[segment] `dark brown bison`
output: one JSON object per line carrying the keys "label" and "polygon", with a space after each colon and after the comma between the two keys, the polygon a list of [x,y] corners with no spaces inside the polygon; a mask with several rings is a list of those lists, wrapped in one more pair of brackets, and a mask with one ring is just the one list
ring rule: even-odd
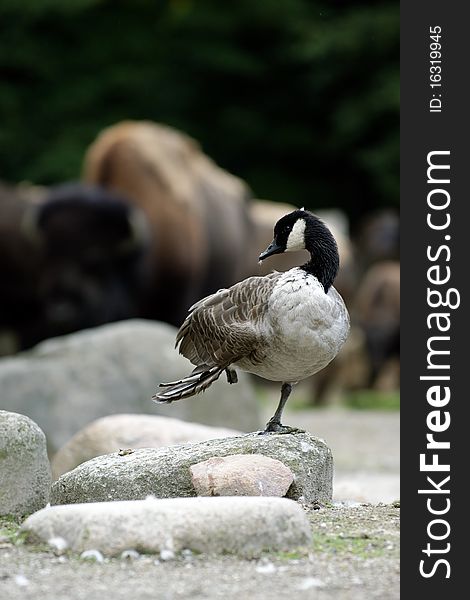
{"label": "dark brown bison", "polygon": [[33,330],[36,325],[36,316],[40,312],[39,289],[40,273],[43,262],[43,254],[24,229],[25,217],[36,203],[40,201],[41,194],[32,194],[24,187],[9,186],[2,184],[0,188],[0,356],[13,353],[32,344],[36,338]]}
{"label": "dark brown bison", "polygon": [[18,349],[28,348],[40,340],[90,327],[139,315],[139,305],[146,283],[146,262],[149,251],[147,229],[142,213],[116,194],[99,188],[80,184],[68,184],[51,188],[40,203],[17,203],[15,210],[10,210],[3,227],[8,235],[1,236],[2,256],[0,267],[2,286],[2,328],[14,330],[18,339]]}

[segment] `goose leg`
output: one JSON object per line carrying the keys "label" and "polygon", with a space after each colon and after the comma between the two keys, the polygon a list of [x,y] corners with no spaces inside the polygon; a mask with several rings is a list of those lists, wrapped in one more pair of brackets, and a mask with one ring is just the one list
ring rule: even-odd
{"label": "goose leg", "polygon": [[277,408],[274,415],[268,422],[264,431],[260,432],[261,434],[272,433],[298,433],[303,430],[282,425],[281,420],[282,413],[285,405],[293,388],[293,384],[283,382],[281,389],[281,397]]}

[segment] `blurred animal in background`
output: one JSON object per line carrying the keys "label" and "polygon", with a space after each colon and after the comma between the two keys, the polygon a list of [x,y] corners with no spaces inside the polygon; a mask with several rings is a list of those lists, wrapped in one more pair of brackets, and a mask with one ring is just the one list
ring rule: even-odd
{"label": "blurred animal in background", "polygon": [[[12,194],[2,201],[0,224],[0,237],[1,259],[0,264],[2,329],[4,333],[12,330],[17,350],[25,349],[44,339],[113,321],[138,316],[138,302],[146,283],[146,257],[148,253],[148,230],[141,212],[116,194],[99,188],[77,184],[67,184],[48,189],[39,201],[31,201]],[[6,347],[3,354],[11,353]]]}
{"label": "blurred animal in background", "polygon": [[247,258],[252,237],[248,208],[249,190],[241,180],[222,170],[202,152],[197,142],[183,134],[168,127],[149,122],[129,122],[120,123],[102,132],[87,152],[84,163],[84,179],[125,195],[133,205],[140,207],[147,217],[153,241],[151,263],[153,284],[142,307],[142,316],[180,325],[190,305],[202,296],[229,285],[247,275]]}
{"label": "blurred animal in background", "polygon": [[14,353],[33,344],[36,338],[33,330],[36,325],[36,317],[40,310],[39,293],[40,270],[43,263],[43,255],[34,242],[25,232],[23,226],[26,213],[41,200],[45,192],[43,189],[30,186],[9,186],[1,183],[0,188],[0,356]]}
{"label": "blurred animal in background", "polygon": [[42,308],[37,329],[39,339],[60,335],[106,323],[137,316],[139,312],[138,302],[146,283],[146,259],[149,241],[148,230],[145,219],[139,210],[128,203],[117,194],[98,187],[79,184],[64,184],[51,189],[42,203],[29,211],[24,228],[43,254],[44,262],[40,275],[39,294]]}
{"label": "blurred animal in background", "polygon": [[353,309],[356,321],[363,330],[371,368],[370,376],[367,387],[385,390],[396,390],[399,386],[400,325],[400,266],[398,261],[379,261],[372,265],[366,272],[359,285],[355,299]]}
{"label": "blurred animal in background", "polygon": [[363,332],[370,368],[370,374],[364,386],[385,390],[395,390],[399,389],[400,323],[400,277],[399,254],[400,226],[398,213],[390,208],[367,214],[358,225],[353,236],[354,254],[359,276],[357,282],[355,296],[351,305],[351,311],[354,319]]}
{"label": "blurred animal in background", "polygon": [[362,275],[374,262],[389,260],[399,261],[399,216],[395,210],[385,209],[370,214],[365,216],[358,225],[353,236],[353,242],[355,249],[355,260]]}

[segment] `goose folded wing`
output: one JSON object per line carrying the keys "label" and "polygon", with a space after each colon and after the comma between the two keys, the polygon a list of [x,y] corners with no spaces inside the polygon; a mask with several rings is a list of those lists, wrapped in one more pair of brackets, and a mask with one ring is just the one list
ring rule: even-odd
{"label": "goose folded wing", "polygon": [[263,341],[262,326],[268,306],[270,295],[276,283],[279,273],[274,273],[264,277],[251,277],[227,289],[222,289],[195,304],[178,332],[176,344],[180,344],[179,352],[197,366],[218,366],[225,367],[249,355],[254,361],[261,361]]}

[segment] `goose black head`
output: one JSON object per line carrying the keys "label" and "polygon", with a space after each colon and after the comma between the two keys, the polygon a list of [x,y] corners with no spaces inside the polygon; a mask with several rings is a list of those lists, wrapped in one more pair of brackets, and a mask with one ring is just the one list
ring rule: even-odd
{"label": "goose black head", "polygon": [[281,218],[275,225],[273,242],[268,247],[259,257],[261,261],[275,254],[306,249],[311,255],[311,260],[300,268],[314,275],[323,284],[326,293],[333,282],[339,269],[339,258],[337,244],[331,232],[320,219],[308,211],[301,209],[292,212]]}

